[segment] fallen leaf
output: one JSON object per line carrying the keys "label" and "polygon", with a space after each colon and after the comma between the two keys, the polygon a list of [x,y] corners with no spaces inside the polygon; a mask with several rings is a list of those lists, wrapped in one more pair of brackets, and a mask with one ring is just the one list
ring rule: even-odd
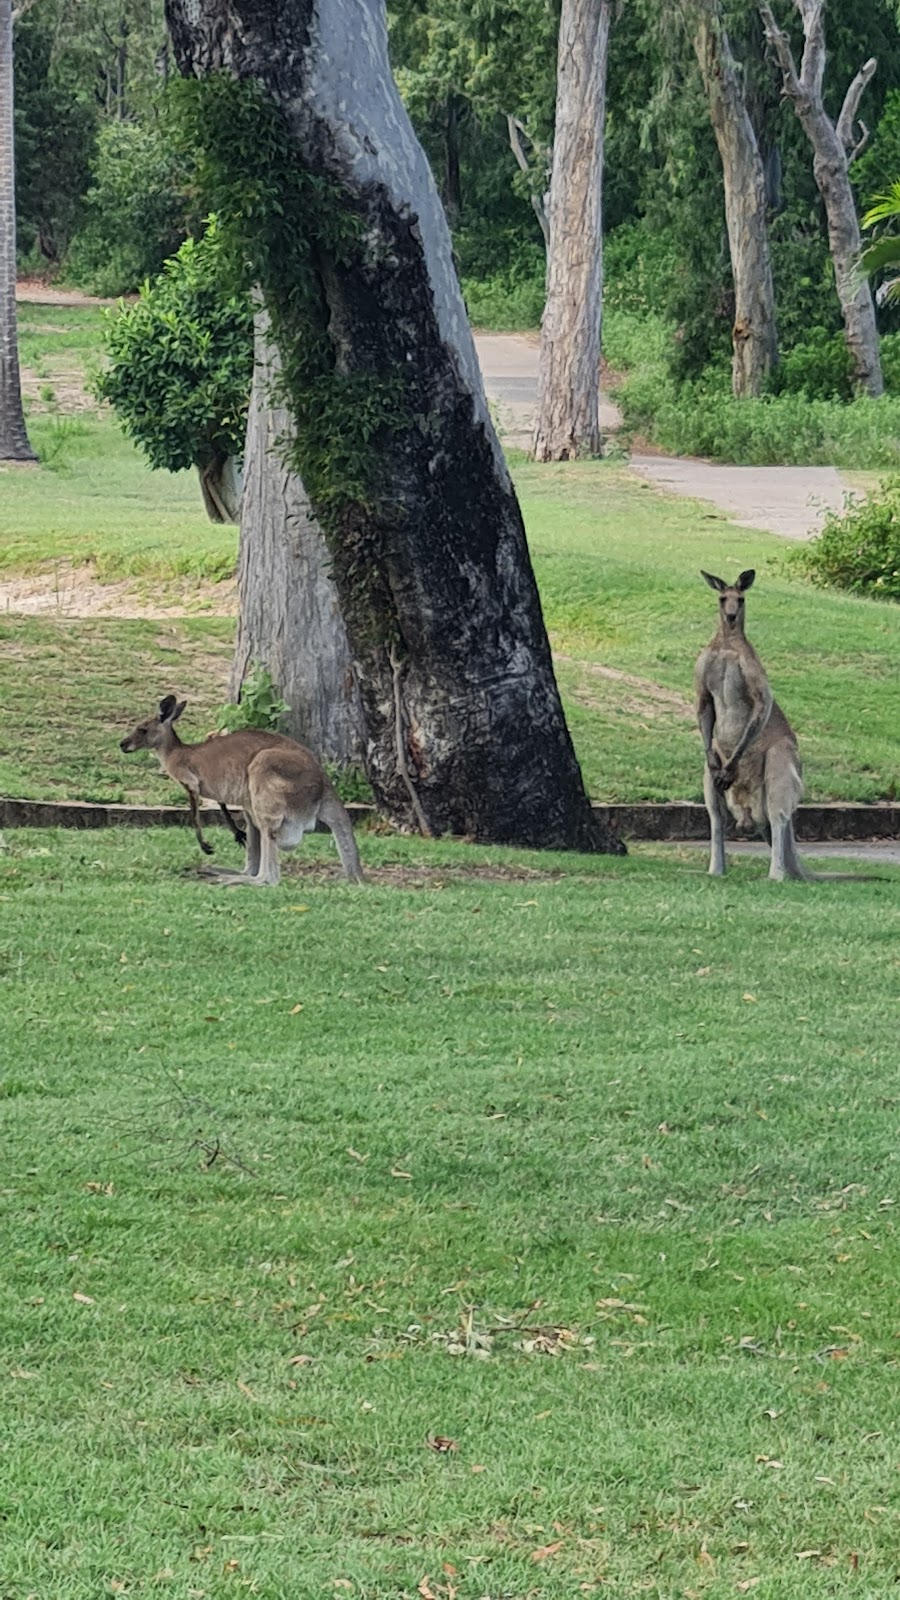
{"label": "fallen leaf", "polygon": [[706,966],[697,969],[695,975],[699,977],[709,975],[712,969],[711,966]]}
{"label": "fallen leaf", "polygon": [[483,1464],[473,1464],[470,1468],[471,1474],[480,1474],[486,1470],[486,1466]]}
{"label": "fallen leaf", "polygon": [[391,1176],[398,1179],[409,1180],[412,1178],[412,1173],[395,1167],[390,1168]]}
{"label": "fallen leaf", "polygon": [[737,1583],[736,1586],[739,1592],[746,1592],[755,1587],[763,1580],[758,1576]]}
{"label": "fallen leaf", "polygon": [[302,1011],[304,1007],[302,1003],[298,1003],[292,1007],[289,1014],[295,1015]]}
{"label": "fallen leaf", "polygon": [[456,1440],[443,1436],[429,1436],[426,1440],[427,1446],[433,1450],[440,1453],[446,1453],[458,1451],[458,1444]]}
{"label": "fallen leaf", "polygon": [[532,1562],[539,1563],[556,1554],[563,1547],[564,1541],[562,1538],[552,1543],[538,1548],[532,1552],[530,1558]]}
{"label": "fallen leaf", "polygon": [[797,1553],[796,1558],[799,1561],[811,1559],[820,1556],[822,1552],[818,1549],[809,1549]]}
{"label": "fallen leaf", "polygon": [[430,1582],[427,1574],[420,1582],[417,1587],[419,1595],[423,1597],[423,1600],[439,1600],[430,1586]]}
{"label": "fallen leaf", "polygon": [[73,1299],[80,1304],[89,1305],[93,1305],[95,1302],[93,1298],[80,1292],[75,1292],[73,1295]]}
{"label": "fallen leaf", "polygon": [[312,1364],[314,1358],[310,1355],[301,1353],[290,1358],[288,1362],[288,1366],[304,1366]]}
{"label": "fallen leaf", "polygon": [[347,1153],[355,1160],[361,1163],[363,1163],[368,1160],[368,1154],[362,1154],[360,1153],[352,1147],[347,1147]]}
{"label": "fallen leaf", "polygon": [[282,908],[290,912],[301,913],[309,912],[309,906],[300,904],[301,905],[292,905]]}
{"label": "fallen leaf", "polygon": [[745,992],[742,996],[743,1001],[747,1003],[757,1003],[757,997],[751,993]]}
{"label": "fallen leaf", "polygon": [[255,1402],[257,1398],[248,1386],[242,1380],[237,1380],[237,1387],[246,1397]]}

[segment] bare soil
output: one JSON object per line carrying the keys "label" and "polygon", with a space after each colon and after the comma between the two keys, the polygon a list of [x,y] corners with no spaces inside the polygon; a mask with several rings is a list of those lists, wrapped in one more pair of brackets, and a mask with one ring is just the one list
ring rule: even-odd
{"label": "bare soil", "polygon": [[166,586],[166,602],[162,604],[133,579],[101,583],[90,566],[77,567],[61,562],[28,576],[0,579],[0,612],[73,618],[100,617],[159,620],[198,615],[231,617],[237,614],[236,581],[171,580]]}

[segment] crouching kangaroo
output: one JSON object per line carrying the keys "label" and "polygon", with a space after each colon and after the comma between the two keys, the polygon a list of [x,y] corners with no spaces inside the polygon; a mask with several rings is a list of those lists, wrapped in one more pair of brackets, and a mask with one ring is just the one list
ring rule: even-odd
{"label": "crouching kangaroo", "polygon": [[754,582],[755,572],[748,569],[732,585],[706,572],[700,574],[719,595],[719,626],[712,641],[698,658],[695,675],[698,721],[705,751],[704,794],[710,821],[711,838],[710,875],[725,875],[725,827],[729,810],[742,829],[755,828],[770,845],[770,879],[801,879],[809,881],[863,880],[863,874],[810,874],[797,854],[793,818],[803,794],[802,769],[796,735],[773,696],[763,665],[744,633],[745,594]]}
{"label": "crouching kangaroo", "polygon": [[[346,877],[355,884],[365,882],[349,816],[318,761],[309,750],[283,735],[248,728],[190,745],[182,742],[174,726],[187,705],[170,694],[160,701],[158,714],[141,722],[120,744],[122,751],[154,750],[165,773],[185,788],[195,834],[205,854],[212,853],[200,826],[199,801],[201,797],[217,801],[236,838],[247,846],[244,872],[212,867],[203,870],[224,884],[274,886],[280,881],[279,849],[293,850],[321,819],[333,833]],[[227,808],[240,806],[246,819],[246,835],[236,825]]]}

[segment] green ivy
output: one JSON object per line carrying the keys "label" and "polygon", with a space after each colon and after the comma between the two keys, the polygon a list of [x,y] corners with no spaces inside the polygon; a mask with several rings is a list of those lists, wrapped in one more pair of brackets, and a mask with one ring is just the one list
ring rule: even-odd
{"label": "green ivy", "polygon": [[335,561],[360,597],[362,612],[384,638],[390,633],[390,610],[378,576],[379,564],[371,533],[371,514],[380,499],[378,435],[409,420],[403,405],[404,382],[400,372],[346,374],[337,370],[320,268],[323,260],[339,268],[372,269],[372,244],[360,203],[333,179],[304,168],[282,112],[255,79],[239,82],[225,73],[180,84],[177,113],[183,138],[197,157],[200,189],[219,220],[223,253],[233,281],[245,291],[260,288],[282,364],[276,392],[291,414],[295,437],[283,442],[286,460],[301,476]]}
{"label": "green ivy", "polygon": [[268,670],[258,663],[254,663],[241,686],[239,703],[229,703],[219,712],[218,725],[220,729],[230,732],[245,728],[258,728],[270,731],[278,731],[282,716],[291,709],[283,699]]}

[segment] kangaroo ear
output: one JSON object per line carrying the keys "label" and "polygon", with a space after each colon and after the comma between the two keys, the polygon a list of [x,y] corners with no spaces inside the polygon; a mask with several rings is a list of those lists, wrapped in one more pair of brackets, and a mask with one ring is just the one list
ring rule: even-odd
{"label": "kangaroo ear", "polygon": [[754,569],[750,569],[741,573],[737,581],[736,586],[739,592],[743,593],[753,585],[756,573]]}
{"label": "kangaroo ear", "polygon": [[172,715],[177,704],[175,695],[168,694],[159,701],[159,719],[164,722],[172,719]]}
{"label": "kangaroo ear", "polygon": [[181,716],[186,707],[187,701],[185,700],[176,705],[175,709],[171,716],[171,723],[177,721]]}
{"label": "kangaroo ear", "polygon": [[708,585],[719,592],[723,592],[727,588],[727,584],[720,578],[706,572],[701,569],[701,576],[704,578]]}

